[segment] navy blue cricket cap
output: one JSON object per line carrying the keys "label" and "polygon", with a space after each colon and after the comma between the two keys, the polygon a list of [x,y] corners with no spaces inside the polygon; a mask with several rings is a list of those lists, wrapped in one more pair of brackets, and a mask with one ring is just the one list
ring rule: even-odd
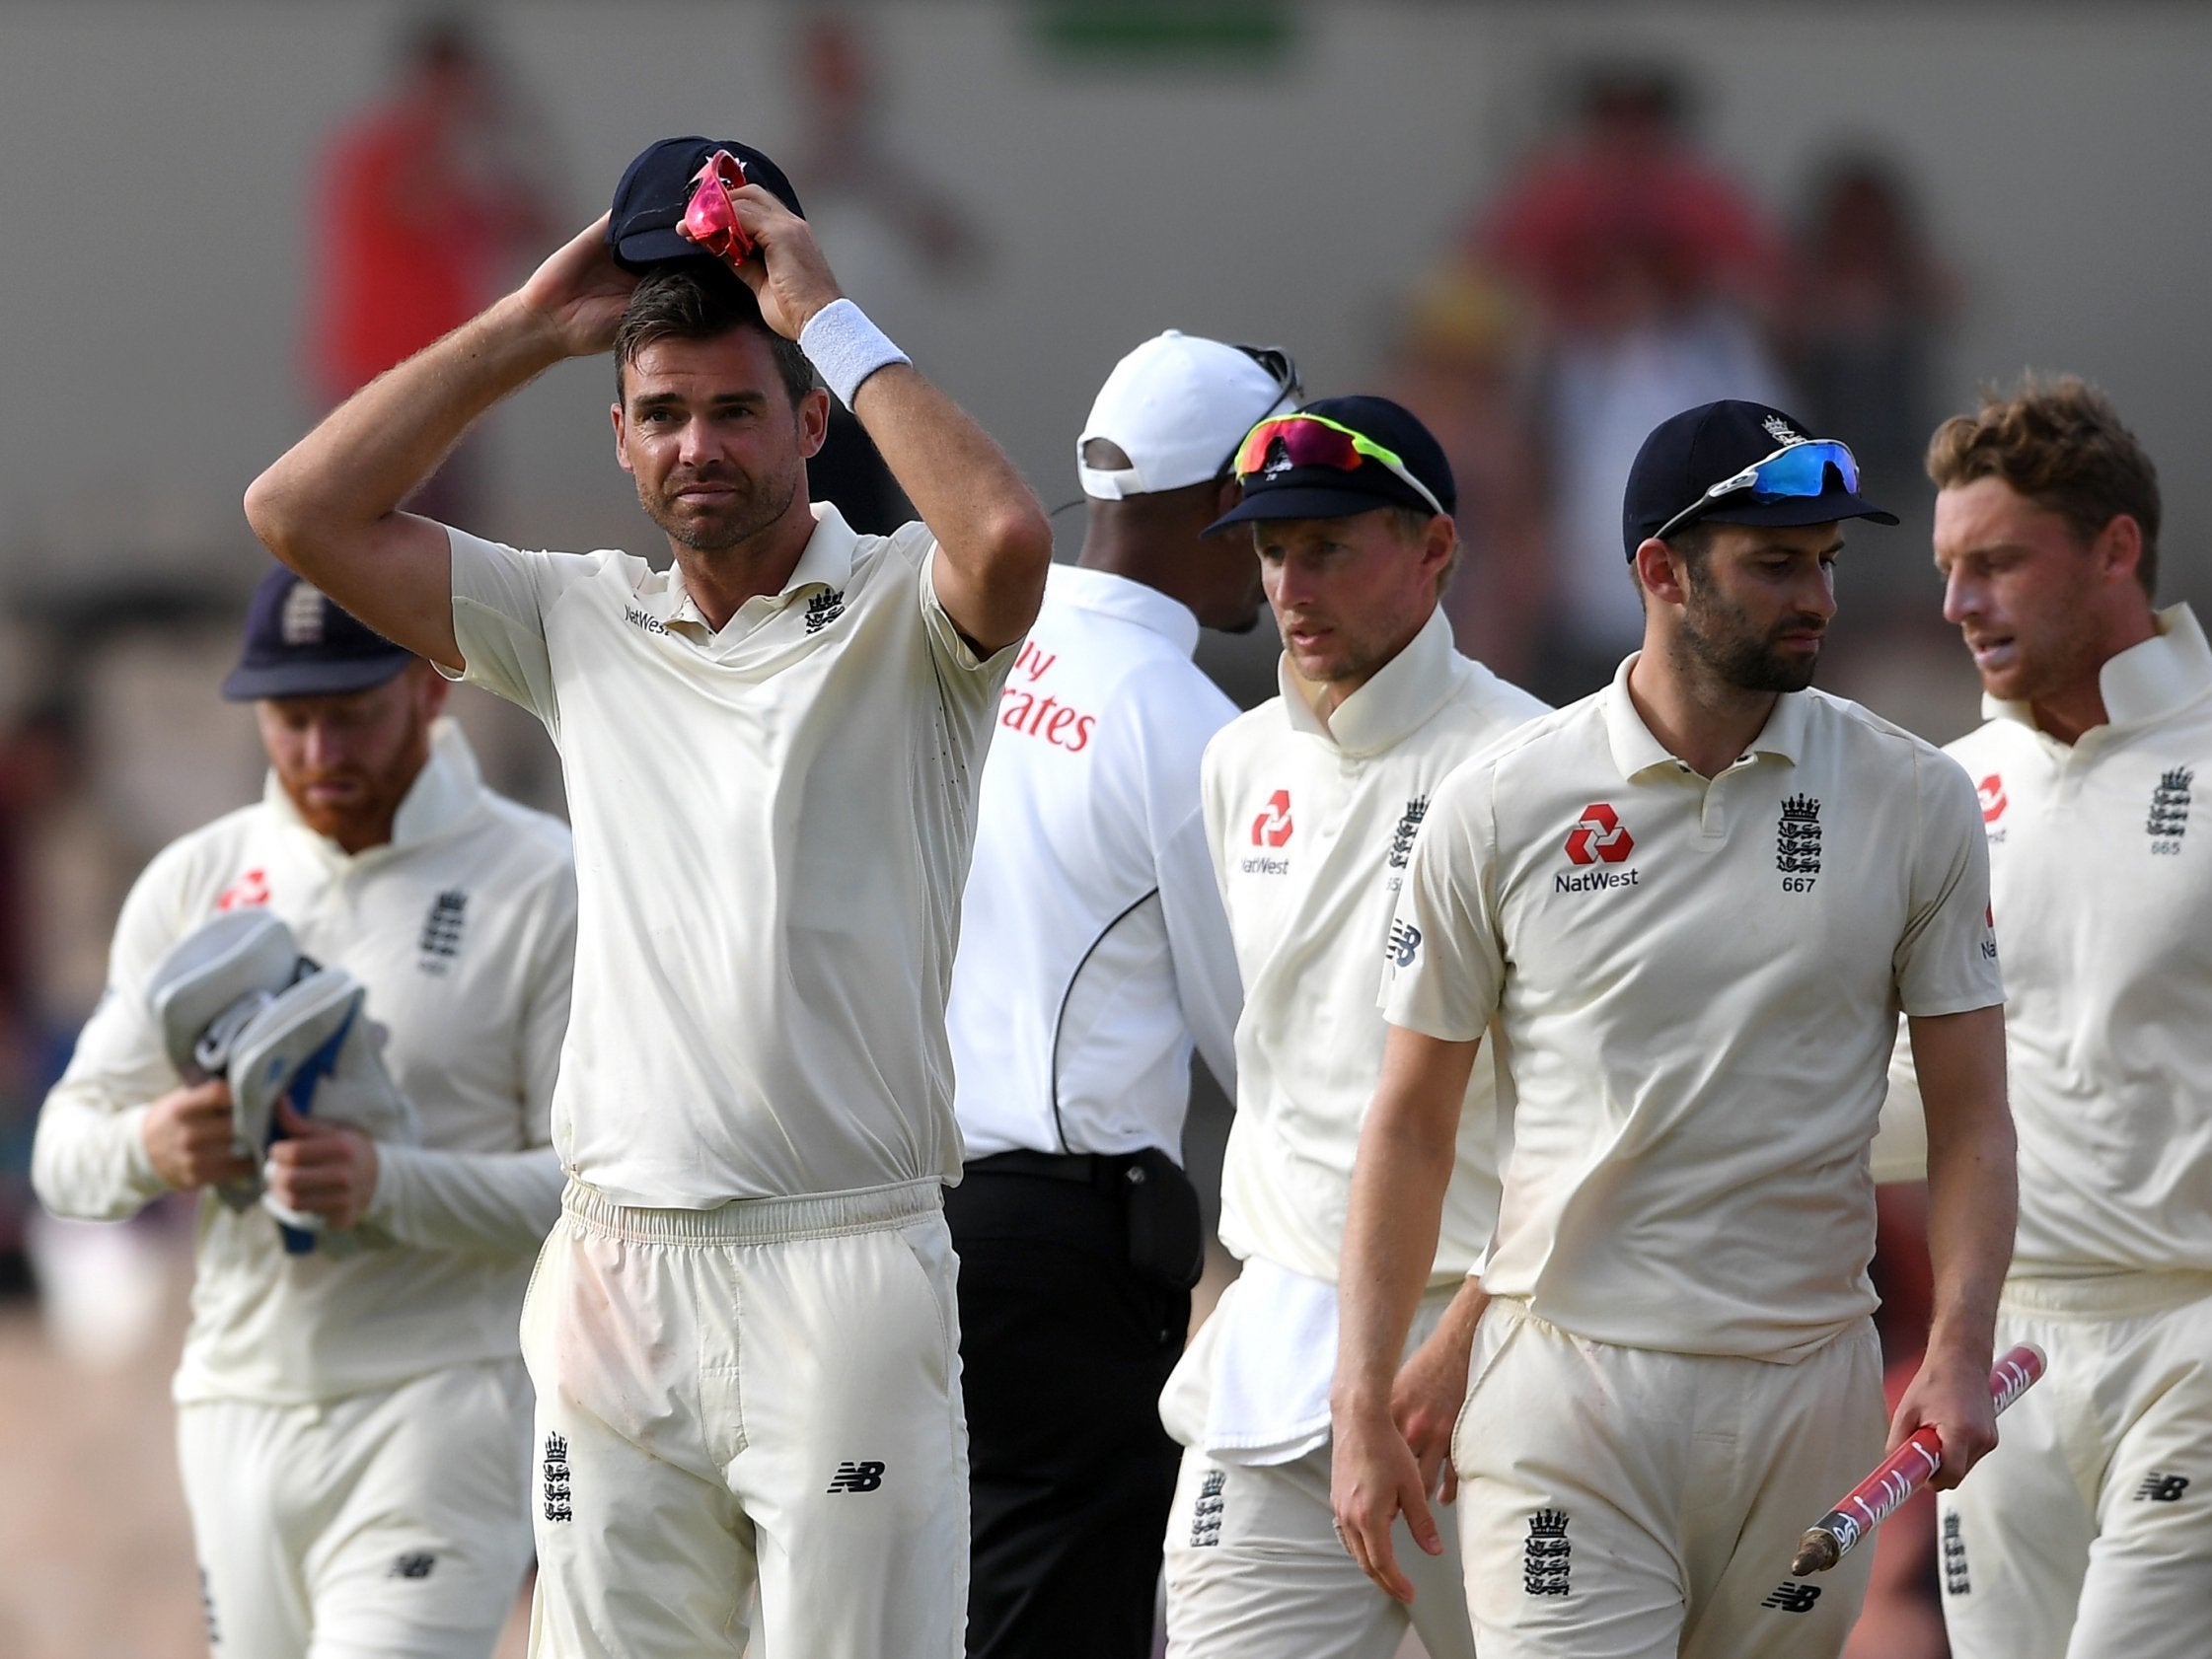
{"label": "navy blue cricket cap", "polygon": [[236,701],[346,693],[375,687],[395,678],[414,655],[373,631],[287,568],[277,566],[262,577],[251,601],[241,658],[220,688],[224,699]]}
{"label": "navy blue cricket cap", "polygon": [[1407,471],[1437,498],[1433,504],[1382,462],[1365,456],[1354,470],[1327,465],[1295,465],[1281,444],[1264,459],[1260,470],[1242,478],[1243,492],[1240,502],[1206,530],[1209,536],[1234,524],[1255,521],[1347,517],[1389,506],[1432,515],[1439,504],[1447,515],[1455,510],[1456,492],[1451,468],[1437,440],[1413,413],[1389,398],[1373,396],[1351,396],[1319,399],[1305,404],[1296,412],[1321,416],[1397,455]]}
{"label": "navy blue cricket cap", "polygon": [[608,227],[608,241],[616,263],[635,272],[665,260],[710,256],[677,232],[699,172],[717,151],[727,151],[744,164],[748,181],[765,187],[798,217],[805,217],[793,187],[778,166],[761,151],[734,140],[716,141],[691,135],[658,140],[630,162],[616,189]]}
{"label": "navy blue cricket cap", "polygon": [[1887,525],[1899,524],[1897,516],[1865,500],[1833,463],[1823,468],[1820,492],[1755,500],[1751,485],[1706,500],[1707,491],[1791,446],[1831,441],[1813,439],[1794,417],[1768,405],[1740,399],[1723,399],[1689,408],[1661,422],[1650,433],[1632,465],[1624,493],[1623,530],[1627,558],[1633,562],[1638,545],[1679,517],[1679,529],[1700,522],[1788,527],[1863,519]]}

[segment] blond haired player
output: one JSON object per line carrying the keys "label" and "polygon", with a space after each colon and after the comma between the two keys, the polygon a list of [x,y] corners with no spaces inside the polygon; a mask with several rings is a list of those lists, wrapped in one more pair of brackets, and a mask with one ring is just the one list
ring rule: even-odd
{"label": "blond haired player", "polygon": [[[529,1392],[515,1326],[532,1258],[557,1215],[560,1174],[548,1137],[554,1075],[568,1005],[576,905],[566,829],[486,790],[459,728],[436,719],[448,689],[425,664],[375,635],[285,570],[262,581],[226,697],[254,701],[271,771],[264,796],[166,847],[133,886],[116,926],[106,993],[37,1122],[33,1171],[41,1201],[60,1215],[120,1219],[171,1190],[198,1193],[192,1317],[175,1383],[181,1462],[213,1651],[233,1659],[485,1658],[510,1612],[530,1557]],[[365,1013],[388,1033],[382,1060],[420,1119],[420,1144],[370,1135],[313,1111],[267,1151],[269,1195],[360,1248],[338,1255],[335,1237],[293,1255],[264,1207],[223,1203],[213,1189],[256,1174],[235,1149],[229,1084],[181,1078],[147,994],[171,950],[215,917],[262,907],[287,924],[301,952],[366,986]]]}
{"label": "blond haired player", "polygon": [[1991,1327],[2014,1218],[1999,982],[1972,789],[1954,761],[1852,704],[1807,689],[1830,616],[1840,520],[1888,517],[1860,498],[1851,455],[1767,406],[1727,400],[1672,416],[1646,440],[1628,482],[1623,535],[1647,610],[1646,643],[1604,690],[1526,727],[1451,775],[1432,805],[1398,909],[1383,1006],[1393,1029],[1362,1143],[1347,1235],[1334,1497],[1349,1545],[1381,1582],[1392,1579],[1391,1515],[1425,1509],[1422,1480],[1383,1405],[1435,1233],[1443,1161],[1482,1038],[1494,1032],[1511,1142],[1467,1401],[1454,1439],[1470,1599],[1483,1659],[1811,1659],[1840,1652],[1865,1586],[1861,1557],[1817,1585],[1786,1576],[1796,1535],[1880,1455],[1883,1405],[1869,1277],[1876,1208],[1867,1163],[1900,1006],[1927,1076],[1937,1299],[1927,1361],[1900,1404],[1890,1436],[1934,1423],[1954,1482],[1992,1442]]}
{"label": "blond haired player", "polygon": [[[681,138],[653,145],[626,174],[613,214],[551,256],[521,290],[351,398],[253,485],[248,516],[271,547],[427,657],[536,711],[560,749],[576,838],[580,917],[576,1013],[562,1056],[553,1132],[570,1184],[524,1311],[524,1349],[539,1398],[539,1583],[532,1647],[540,1656],[737,1654],[756,1581],[768,1652],[949,1659],[961,1650],[969,1534],[954,1284],[941,1189],[960,1169],[943,1016],[980,767],[1016,641],[1036,612],[1051,551],[1044,515],[991,440],[842,297],[782,176],[754,151],[732,211],[757,250],[735,276],[675,235],[693,178],[721,145]],[[665,573],[627,553],[525,552],[400,512],[399,505],[477,417],[553,364],[614,348],[614,451],[675,561]],[[860,537],[807,495],[804,460],[821,445],[828,406],[810,363],[853,409],[923,519],[886,538]]]}
{"label": "blond haired player", "polygon": [[[1460,757],[1542,710],[1542,704],[1456,652],[1437,598],[1456,553],[1451,470],[1436,441],[1408,411],[1382,397],[1324,398],[1257,425],[1236,456],[1244,498],[1218,525],[1251,528],[1267,595],[1284,641],[1280,695],[1228,724],[1208,746],[1201,784],[1208,827],[1246,998],[1236,1032],[1237,1107],[1223,1173],[1221,1239],[1244,1266],[1169,1382],[1161,1414],[1186,1449],[1166,1536],[1167,1650],[1178,1659],[1390,1659],[1412,1620],[1433,1659],[1467,1659],[1472,1645],[1456,1559],[1420,1559],[1421,1598],[1410,1609],[1364,1582],[1334,1535],[1328,1503],[1328,1394],[1335,1355],[1338,1253],[1359,1127],[1380,1057],[1384,1026],[1371,1005],[1375,964],[1388,936],[1391,907],[1434,787]],[[1488,1077],[1467,1083],[1463,1134],[1438,1154],[1450,1179],[1444,1231],[1414,1274],[1427,1288],[1413,1323],[1417,1348],[1394,1406],[1432,1472],[1441,1463],[1480,1294],[1466,1277],[1496,1213]]]}
{"label": "blond haired player", "polygon": [[[2161,497],[2153,462],[2101,394],[2072,379],[2024,386],[1943,425],[1930,447],[1929,471],[1939,486],[1934,542],[1948,619],[1959,626],[1983,681],[1988,724],[1948,747],[1978,786],[2006,965],[2010,1091],[2021,1145],[2021,1225],[2000,1308],[1999,1342],[2035,1341],[2051,1356],[2049,1376],[2005,1417],[2004,1444],[1940,1507],[1945,1618],[1959,1659],[2055,1659],[2112,1653],[2163,1659],[2212,1652],[2212,866],[2198,780],[2212,784],[2212,649],[2187,605],[2155,610]],[[1908,1052],[1893,1073],[1893,1127],[1908,1127],[1917,1091]]]}

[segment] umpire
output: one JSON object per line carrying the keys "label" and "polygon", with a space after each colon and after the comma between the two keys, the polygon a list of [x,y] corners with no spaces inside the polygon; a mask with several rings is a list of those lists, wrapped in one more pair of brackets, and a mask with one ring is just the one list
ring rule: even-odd
{"label": "umpire", "polygon": [[1051,570],[1045,604],[1006,687],[981,789],[978,831],[948,1016],[967,1164],[946,1210],[962,1264],[958,1284],[971,1453],[973,1553],[967,1652],[978,1659],[1048,1653],[1078,1659],[1135,1659],[1148,1652],[1161,1540],[1178,1465],[1156,1402],[1183,1345],[1202,1252],[1198,1196],[1179,1165],[1193,1046],[1230,1089],[1240,985],[1205,834],[1198,780],[1205,744],[1236,711],[1191,660],[1202,626],[1243,632],[1260,616],[1259,567],[1248,542],[1204,532],[1237,497],[1228,463],[1248,428],[1296,399],[1296,373],[1286,356],[1167,331],[1125,356],[1100,390],[1077,449],[1089,523],[1077,564]]}

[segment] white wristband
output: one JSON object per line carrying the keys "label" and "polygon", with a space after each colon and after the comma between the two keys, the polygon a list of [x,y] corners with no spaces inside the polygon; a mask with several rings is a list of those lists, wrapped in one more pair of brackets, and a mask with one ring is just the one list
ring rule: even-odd
{"label": "white wristband", "polygon": [[911,364],[911,360],[883,333],[849,298],[841,298],[815,314],[803,327],[797,341],[806,357],[838,398],[849,409],[858,387],[873,373],[892,364]]}

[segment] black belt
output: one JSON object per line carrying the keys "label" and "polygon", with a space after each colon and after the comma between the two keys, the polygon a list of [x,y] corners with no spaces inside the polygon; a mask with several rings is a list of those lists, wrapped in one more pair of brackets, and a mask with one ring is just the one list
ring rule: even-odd
{"label": "black belt", "polygon": [[1043,1179],[1112,1190],[1124,1178],[1133,1155],[1052,1154],[1025,1149],[1016,1149],[979,1157],[965,1163],[965,1175],[1009,1176]]}

